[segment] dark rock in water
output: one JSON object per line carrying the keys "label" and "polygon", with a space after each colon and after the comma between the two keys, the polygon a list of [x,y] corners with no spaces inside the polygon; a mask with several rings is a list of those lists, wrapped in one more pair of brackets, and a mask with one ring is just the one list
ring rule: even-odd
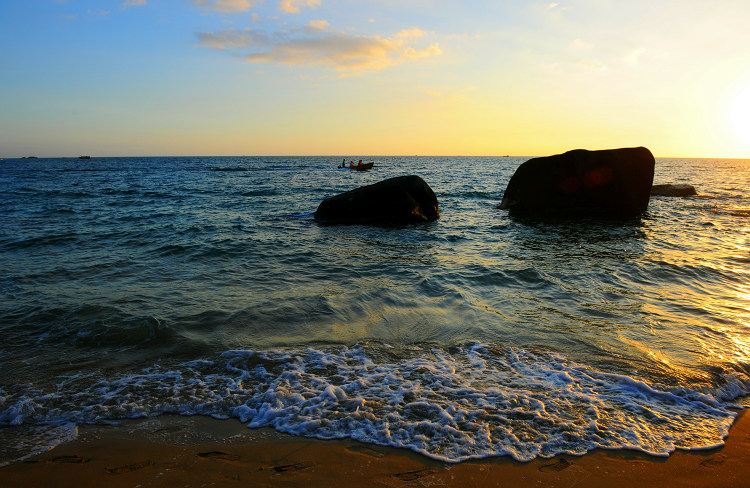
{"label": "dark rock in water", "polygon": [[693,196],[697,195],[696,188],[689,184],[661,184],[659,185],[653,185],[650,192],[651,196],[681,197]]}
{"label": "dark rock in water", "polygon": [[319,205],[314,217],[319,223],[331,224],[399,225],[431,221],[439,218],[438,201],[432,189],[419,177],[414,175],[397,177],[359,188],[326,199]]}
{"label": "dark rock in water", "polygon": [[510,215],[539,217],[550,216],[593,216],[627,218],[636,217],[644,213],[648,205],[654,172],[655,161],[651,152],[644,147],[591,151],[578,149],[557,155],[531,159],[520,165],[509,181],[499,208],[509,210]]}

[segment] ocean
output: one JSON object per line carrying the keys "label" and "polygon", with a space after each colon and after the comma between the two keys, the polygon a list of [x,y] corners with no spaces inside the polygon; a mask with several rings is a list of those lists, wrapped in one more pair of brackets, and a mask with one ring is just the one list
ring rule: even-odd
{"label": "ocean", "polygon": [[[664,457],[677,449],[705,449],[721,445],[738,412],[750,403],[750,160],[657,158],[654,183],[690,183],[699,195],[685,198],[652,197],[646,215],[630,221],[515,219],[497,208],[509,179],[526,157],[375,157],[372,171],[337,169],[340,157],[172,157],[9,159],[0,162],[0,446],[0,464],[22,459],[76,438],[78,426],[171,414],[241,420],[248,428],[269,427],[292,434],[328,439],[350,438],[374,444],[407,448],[446,462],[505,455],[521,461],[564,453],[578,455],[597,448],[640,451]],[[318,204],[327,197],[391,177],[412,174],[422,177],[436,193],[442,215],[436,222],[398,227],[324,226],[312,219]]]}

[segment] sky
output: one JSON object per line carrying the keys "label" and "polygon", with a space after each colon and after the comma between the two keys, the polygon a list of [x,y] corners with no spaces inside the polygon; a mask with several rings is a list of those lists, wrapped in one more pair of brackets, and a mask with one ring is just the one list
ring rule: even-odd
{"label": "sky", "polygon": [[383,155],[544,156],[570,150],[646,146],[658,157],[750,158],[750,2],[746,0],[536,0],[0,0],[0,157],[215,155],[328,155],[354,158]]}

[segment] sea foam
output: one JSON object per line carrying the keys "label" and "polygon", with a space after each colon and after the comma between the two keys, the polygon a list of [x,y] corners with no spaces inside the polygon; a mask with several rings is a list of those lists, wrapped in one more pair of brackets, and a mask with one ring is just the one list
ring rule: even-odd
{"label": "sea foam", "polygon": [[407,448],[447,463],[506,454],[522,462],[563,453],[579,455],[596,448],[638,450],[663,457],[677,449],[704,449],[721,445],[736,415],[731,406],[707,393],[652,384],[638,378],[601,371],[569,361],[562,355],[514,348],[498,349],[477,342],[451,348],[418,348],[396,355],[388,346],[364,344],[356,347],[316,348],[259,352],[246,350],[229,350],[214,360],[193,361],[168,370],[153,366],[138,374],[109,379],[66,378],[55,392],[5,393],[1,415],[4,424],[40,424],[97,423],[169,413],[237,418],[251,427],[271,427],[291,434],[327,439],[350,438],[369,443]]}

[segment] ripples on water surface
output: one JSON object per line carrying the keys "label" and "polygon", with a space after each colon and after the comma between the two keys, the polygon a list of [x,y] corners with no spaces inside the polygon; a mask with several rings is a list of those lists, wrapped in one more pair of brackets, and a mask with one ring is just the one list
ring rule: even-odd
{"label": "ripples on water surface", "polygon": [[[446,461],[505,454],[524,460],[563,452],[582,453],[595,447],[632,448],[663,455],[677,448],[704,448],[720,443],[750,387],[750,280],[750,161],[657,159],[655,183],[692,183],[700,194],[693,198],[652,198],[647,215],[631,222],[515,220],[496,208],[514,168],[528,158],[377,158],[374,170],[364,173],[335,169],[338,158],[139,158],[6,160],[0,163],[0,323],[5,339],[0,347],[0,426],[15,439],[4,446],[3,459],[11,459],[75,435],[75,425],[172,412],[239,418],[247,424],[326,438],[349,436],[370,442],[407,447]],[[435,223],[397,228],[316,225],[311,215],[325,197],[403,173],[420,175],[437,193],[442,217]]]}

